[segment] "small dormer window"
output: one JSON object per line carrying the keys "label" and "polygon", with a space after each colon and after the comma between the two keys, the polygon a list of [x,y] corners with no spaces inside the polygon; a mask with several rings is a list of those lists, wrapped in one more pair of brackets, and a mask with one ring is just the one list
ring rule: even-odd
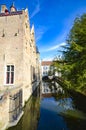
{"label": "small dormer window", "polygon": [[14,5],[14,2],[10,8],[10,12],[16,12],[17,11]]}

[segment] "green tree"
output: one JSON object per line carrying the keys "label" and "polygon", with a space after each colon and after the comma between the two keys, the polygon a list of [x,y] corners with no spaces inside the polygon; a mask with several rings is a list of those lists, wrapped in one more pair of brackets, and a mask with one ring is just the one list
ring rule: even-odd
{"label": "green tree", "polygon": [[75,19],[74,23],[67,39],[67,44],[64,51],[63,50],[63,54],[62,59],[58,60],[54,62],[54,65],[61,69],[62,77],[66,85],[71,88],[74,89],[82,91],[84,91],[85,93],[86,89],[86,14],[83,14],[82,16]]}

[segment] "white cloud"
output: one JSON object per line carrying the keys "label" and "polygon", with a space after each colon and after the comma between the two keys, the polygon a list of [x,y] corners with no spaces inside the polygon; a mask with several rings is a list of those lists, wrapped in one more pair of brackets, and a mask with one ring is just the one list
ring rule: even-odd
{"label": "white cloud", "polygon": [[42,37],[45,32],[45,29],[41,27],[42,28],[37,28],[36,31],[36,41],[39,41]]}
{"label": "white cloud", "polygon": [[65,41],[64,43],[63,41],[62,43],[55,45],[47,49],[44,49],[40,51],[42,52],[46,52],[53,51],[60,48],[61,47],[66,45]]}
{"label": "white cloud", "polygon": [[39,41],[43,36],[43,34],[49,29],[46,27],[41,26],[37,27],[35,34],[36,32],[36,41]]}
{"label": "white cloud", "polygon": [[36,14],[40,12],[40,5],[39,0],[37,0],[37,3],[33,12],[32,13],[30,18],[33,18]]}
{"label": "white cloud", "polygon": [[43,57],[42,61],[54,61],[52,60],[56,57],[52,56],[49,56],[44,58]]}
{"label": "white cloud", "polygon": [[58,49],[58,48],[63,46],[67,44],[64,42],[62,43],[61,43],[51,47],[52,48],[47,49],[47,51],[52,51]]}

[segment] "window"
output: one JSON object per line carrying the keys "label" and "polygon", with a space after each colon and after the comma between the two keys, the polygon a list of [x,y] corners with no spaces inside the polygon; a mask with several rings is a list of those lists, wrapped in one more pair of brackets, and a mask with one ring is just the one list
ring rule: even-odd
{"label": "window", "polygon": [[45,74],[45,72],[42,73]]}
{"label": "window", "polygon": [[48,74],[47,70],[45,73]]}
{"label": "window", "polygon": [[47,66],[44,68],[47,69]]}
{"label": "window", "polygon": [[47,66],[43,66],[43,69],[46,70],[47,68]]}
{"label": "window", "polygon": [[6,68],[6,84],[13,84],[14,82],[14,65],[7,65]]}

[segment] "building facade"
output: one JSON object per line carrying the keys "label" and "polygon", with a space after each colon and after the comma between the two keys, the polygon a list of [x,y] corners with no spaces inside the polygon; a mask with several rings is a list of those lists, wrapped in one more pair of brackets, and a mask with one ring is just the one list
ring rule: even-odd
{"label": "building facade", "polygon": [[[0,127],[1,127],[0,130],[3,126],[6,127],[7,127],[9,123],[13,125],[12,123],[17,122],[17,121],[20,117],[22,114],[22,108],[33,92],[36,88],[37,85],[40,81],[40,67],[39,56],[39,52],[36,46],[34,32],[34,25],[30,30],[30,23],[29,18],[28,9],[17,11],[17,10],[14,5],[11,6],[9,11],[6,6],[7,5],[3,5],[1,6],[0,19],[0,121],[2,125]],[[3,114],[1,113],[4,113],[4,116]],[[2,121],[3,119],[3,123]]]}
{"label": "building facade", "polygon": [[47,76],[48,76],[49,70],[50,70],[50,66],[51,66],[53,62],[51,61],[42,61],[41,64],[42,75],[42,77]]}

